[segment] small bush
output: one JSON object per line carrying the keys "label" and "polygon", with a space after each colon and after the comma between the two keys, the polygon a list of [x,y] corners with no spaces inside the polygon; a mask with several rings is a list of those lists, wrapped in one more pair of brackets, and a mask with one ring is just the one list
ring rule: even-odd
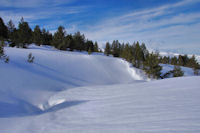
{"label": "small bush", "polygon": [[31,52],[30,54],[29,52],[28,59],[27,61],[30,63],[33,63],[34,61],[34,55],[33,57]]}
{"label": "small bush", "polygon": [[182,71],[180,66],[174,66],[173,75],[173,77],[182,77],[184,74],[184,72]]}

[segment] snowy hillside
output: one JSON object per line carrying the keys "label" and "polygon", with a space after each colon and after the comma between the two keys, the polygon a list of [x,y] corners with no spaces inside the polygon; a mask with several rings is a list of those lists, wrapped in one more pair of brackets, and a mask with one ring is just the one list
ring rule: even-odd
{"label": "snowy hillside", "polygon": [[[16,107],[9,104],[9,106],[3,102],[8,100],[21,105],[17,105],[23,109],[17,111],[21,115],[20,111],[22,112],[31,113],[30,111],[26,112],[27,104],[31,103],[29,108],[33,108],[32,105],[36,106],[40,106],[46,103],[51,96],[57,92],[68,89],[78,87],[84,86],[103,85],[127,83],[131,83],[137,80],[143,80],[143,76],[141,76],[141,71],[137,69],[131,68],[129,63],[121,59],[117,59],[100,55],[90,55],[83,53],[73,52],[59,51],[54,49],[50,47],[38,47],[33,45],[30,49],[26,49],[12,48],[9,47],[5,48],[5,52],[10,58],[9,65],[2,62],[0,64],[0,71],[1,75],[3,75],[0,79],[0,83],[2,87],[0,89],[0,100],[5,107],[7,111],[11,111]],[[33,64],[27,62],[27,57],[29,53],[32,53],[35,59]],[[0,110],[0,116],[4,116],[5,111]]]}
{"label": "snowy hillside", "polygon": [[[180,67],[183,72],[184,72],[184,76],[196,76],[194,74],[194,70],[191,68],[180,66],[182,67]],[[162,72],[161,70],[162,75],[168,72],[173,70],[174,69],[174,65],[164,64],[160,64],[162,67]]]}
{"label": "snowy hillside", "polygon": [[[191,77],[175,78],[146,82],[146,78],[141,70],[131,67],[129,63],[119,58],[108,57],[98,54],[88,55],[87,53],[59,51],[49,47],[40,47],[32,45],[29,49],[23,49],[6,47],[5,52],[11,58],[8,64],[0,62],[0,86],[0,132],[5,133],[42,133],[46,132],[51,133],[106,133],[131,133],[129,132],[144,133],[148,132],[157,133],[167,133],[171,132],[186,133],[195,133],[200,132],[200,86],[200,76],[192,76],[188,68],[183,69],[188,72],[186,75]],[[27,57],[30,52],[35,58],[34,63],[27,63]],[[164,65],[164,71],[169,70],[173,67],[169,65]]]}
{"label": "snowy hillside", "polygon": [[200,82],[200,77],[187,77],[183,78],[175,78],[150,82],[121,85],[99,86],[77,88],[71,89],[58,93],[49,100],[52,102],[59,101],[61,103],[43,112],[21,117],[14,117],[0,118],[0,124],[1,132],[6,133],[41,133],[45,132],[52,133],[103,133],[101,132],[110,133],[128,133],[132,132],[141,133],[176,133],[195,133],[200,132],[200,106],[199,108],[200,100]]}

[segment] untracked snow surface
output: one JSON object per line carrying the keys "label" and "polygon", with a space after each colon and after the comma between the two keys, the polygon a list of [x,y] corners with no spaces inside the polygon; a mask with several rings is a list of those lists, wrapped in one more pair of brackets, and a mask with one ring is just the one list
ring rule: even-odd
{"label": "untracked snow surface", "polygon": [[[79,133],[196,133],[200,132],[200,76],[195,76],[153,81],[146,82],[142,71],[130,67],[129,63],[120,59],[105,56],[97,54],[89,55],[85,53],[57,51],[51,48],[33,46],[29,49],[5,48],[7,53],[10,57],[11,61],[7,64],[0,62],[0,119],[0,133]],[[27,56],[30,52],[35,56],[35,60],[33,64],[27,63]]]}

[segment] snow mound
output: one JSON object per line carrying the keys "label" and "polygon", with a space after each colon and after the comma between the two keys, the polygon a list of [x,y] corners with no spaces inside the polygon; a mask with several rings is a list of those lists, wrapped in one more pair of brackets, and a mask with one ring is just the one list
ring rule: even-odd
{"label": "snow mound", "polygon": [[[10,62],[7,64],[0,62],[0,72],[2,76],[0,78],[0,85],[1,83],[0,91],[2,95],[0,95],[0,106],[5,108],[0,110],[0,117],[3,117],[5,112],[10,112],[9,115],[11,116],[15,115],[17,116],[41,113],[41,112],[66,102],[62,99],[54,101],[49,101],[49,98],[58,92],[69,89],[85,86],[104,85],[119,84],[123,84],[136,82],[145,80],[144,73],[142,76],[142,71],[131,67],[129,63],[119,58],[108,57],[103,55],[94,53],[93,55],[89,55],[85,52],[74,52],[60,51],[48,46],[38,46],[32,45],[27,49],[5,47],[5,52],[10,58]],[[28,63],[27,60],[30,52],[35,58],[33,63]],[[17,112],[13,112],[11,111],[16,108],[20,109]],[[9,98],[9,102],[7,102]]]}

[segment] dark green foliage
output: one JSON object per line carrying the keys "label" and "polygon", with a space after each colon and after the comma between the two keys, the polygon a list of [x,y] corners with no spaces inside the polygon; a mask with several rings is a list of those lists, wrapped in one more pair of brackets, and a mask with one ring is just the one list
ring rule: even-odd
{"label": "dark green foliage", "polygon": [[104,52],[104,54],[108,56],[110,53],[111,55],[111,46],[109,42],[107,42],[106,45]]}
{"label": "dark green foliage", "polygon": [[22,18],[18,26],[18,30],[16,34],[18,33],[19,41],[20,42],[19,46],[22,47],[26,47],[26,44],[28,44],[32,43],[32,31],[30,27],[29,26],[28,22],[25,22],[23,18]]}
{"label": "dark green foliage", "polygon": [[36,45],[40,45],[44,42],[43,41],[42,38],[43,40],[42,36],[43,38],[42,33],[39,26],[37,25],[36,25],[33,32],[33,43],[35,43]]}
{"label": "dark green foliage", "polygon": [[29,53],[28,57],[27,62],[32,63],[33,63],[34,59],[34,56],[32,56],[32,53]]}
{"label": "dark green foliage", "polygon": [[27,45],[33,43],[34,43],[38,45],[44,44],[42,45],[49,45],[53,46],[58,49],[63,50],[69,50],[74,51],[72,50],[85,51],[89,51],[89,48],[91,52],[100,52],[99,49],[97,42],[93,43],[92,41],[88,40],[86,42],[85,36],[79,32],[77,32],[73,35],[69,34],[70,35],[67,35],[64,27],[63,26],[59,26],[57,31],[56,31],[54,35],[53,35],[44,29],[43,27],[42,31],[38,25],[35,26],[33,33],[27,21],[26,23],[22,17],[21,21],[19,23],[18,28],[16,28],[11,19],[8,23],[6,28],[3,21],[0,17],[0,39],[3,40],[7,39],[10,44],[11,47],[16,47],[14,46],[26,48]]}
{"label": "dark green foliage", "polygon": [[173,77],[180,77],[184,75],[184,72],[182,71],[180,66],[174,66],[173,75]]}
{"label": "dark green foliage", "polygon": [[5,41],[1,40],[0,49],[0,59],[4,54],[4,42]]}
{"label": "dark green foliage", "polygon": [[51,33],[49,33],[49,31],[44,30],[46,29],[42,29],[42,44],[45,45],[53,45],[51,44],[53,37]]}
{"label": "dark green foliage", "polygon": [[70,33],[70,35],[67,35],[65,38],[65,47],[71,51],[75,50],[74,49],[74,44],[73,46],[74,42],[73,37]]}
{"label": "dark green foliage", "polygon": [[98,44],[99,43],[95,42],[94,47],[94,52],[99,52]]}
{"label": "dark green foliage", "polygon": [[134,66],[138,68],[142,68],[143,66],[142,65],[145,60],[145,56],[148,56],[146,55],[145,55],[146,49],[145,45],[144,45],[142,50],[142,46],[141,48],[138,41],[136,44],[134,42],[133,47],[133,58],[132,62]]}
{"label": "dark green foliage", "polygon": [[133,58],[132,49],[133,51],[132,47],[132,45],[131,47],[128,43],[125,45],[123,44],[121,48],[121,52],[120,57],[124,58],[125,59],[130,62],[132,62],[134,57]]}
{"label": "dark green foliage", "polygon": [[4,23],[3,19],[0,17],[0,40],[3,40],[8,38],[8,30],[5,24]]}
{"label": "dark green foliage", "polygon": [[63,26],[59,26],[57,30],[54,34],[52,42],[52,45],[56,47],[54,48],[56,48],[63,50],[67,50],[65,49],[64,48],[65,42],[65,38],[66,32],[64,27]]}
{"label": "dark green foliage", "polygon": [[158,78],[156,79],[160,78],[162,68],[159,64],[159,59],[157,54],[151,53],[152,54],[148,54],[144,63],[144,68],[143,68],[146,73],[147,73],[148,77]]}
{"label": "dark green foliage", "polygon": [[167,64],[177,65],[182,66],[193,68],[195,76],[196,75],[200,74],[199,73],[200,66],[196,59],[194,55],[191,57],[191,58],[186,55],[182,56],[184,55],[179,55],[178,58],[176,56],[172,57],[173,58],[167,57],[165,56],[160,58],[160,63]]}
{"label": "dark green foliage", "polygon": [[16,30],[14,23],[13,24],[12,20],[10,20],[7,25],[8,31],[8,35],[10,43],[11,42],[10,46],[12,47],[17,46],[15,45],[19,43],[19,37],[17,32],[17,28]]}
{"label": "dark green foliage", "polygon": [[89,49],[89,47],[85,48],[84,43],[85,45],[85,37],[86,36],[82,35],[79,31],[77,32],[73,35],[73,40],[74,46],[73,44],[73,49],[75,49],[79,51],[85,50],[88,51]]}
{"label": "dark green foliage", "polygon": [[89,56],[92,52],[91,48],[89,48],[88,52]]}
{"label": "dark green foliage", "polygon": [[120,55],[120,44],[118,40],[114,40],[111,46],[111,51],[113,56],[115,57],[119,57]]}

